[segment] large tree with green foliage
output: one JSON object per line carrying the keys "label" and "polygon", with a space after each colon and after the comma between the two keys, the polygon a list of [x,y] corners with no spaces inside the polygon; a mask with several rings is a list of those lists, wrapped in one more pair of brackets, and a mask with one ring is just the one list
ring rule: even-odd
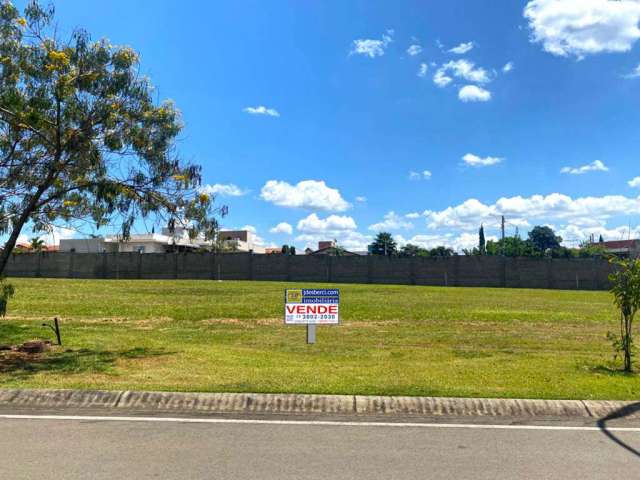
{"label": "large tree with green foliage", "polygon": [[374,240],[370,246],[370,253],[374,255],[378,255],[391,256],[397,254],[397,244],[390,233],[386,232],[381,232],[377,234]]}
{"label": "large tree with green foliage", "polygon": [[32,0],[21,14],[8,0],[0,2],[0,233],[9,235],[0,257],[0,275],[4,270],[9,257],[23,228],[28,225],[33,232],[50,230],[58,222],[67,224],[74,221],[89,222],[99,228],[109,225],[120,230],[126,239],[136,218],[181,222],[193,237],[200,231],[212,239],[217,226],[211,197],[199,191],[201,167],[180,161],[175,150],[175,140],[182,127],[179,111],[169,102],[158,104],[154,101],[154,91],[149,79],[141,75],[138,54],[131,48],[111,45],[107,40],[92,41],[87,32],[78,29],[67,39],[58,38],[53,23],[54,7],[44,7]]}
{"label": "large tree with green foliage", "polygon": [[556,235],[553,229],[547,226],[536,226],[529,232],[528,236],[530,241],[535,248],[544,254],[547,250],[551,250],[559,248],[562,241],[561,237]]}

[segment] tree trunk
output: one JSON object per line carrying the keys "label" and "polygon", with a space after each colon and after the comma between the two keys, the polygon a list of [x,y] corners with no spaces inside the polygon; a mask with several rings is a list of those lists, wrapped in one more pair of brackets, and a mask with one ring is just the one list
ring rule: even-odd
{"label": "tree trunk", "polygon": [[13,225],[13,230],[2,251],[0,254],[0,277],[4,275],[5,268],[16,244],[19,236],[30,215],[32,214],[44,192],[48,189],[55,176],[55,171],[52,171],[47,178],[44,184],[39,187],[33,195],[25,207],[17,221]]}

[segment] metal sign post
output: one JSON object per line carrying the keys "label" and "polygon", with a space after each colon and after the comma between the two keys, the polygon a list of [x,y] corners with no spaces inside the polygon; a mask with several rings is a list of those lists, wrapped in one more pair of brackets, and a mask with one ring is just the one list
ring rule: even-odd
{"label": "metal sign post", "polygon": [[339,324],[339,289],[285,289],[285,325],[306,325],[307,329],[307,344],[316,344],[316,325],[334,325]]}
{"label": "metal sign post", "polygon": [[307,324],[307,344],[315,344],[316,342],[316,325],[314,324]]}

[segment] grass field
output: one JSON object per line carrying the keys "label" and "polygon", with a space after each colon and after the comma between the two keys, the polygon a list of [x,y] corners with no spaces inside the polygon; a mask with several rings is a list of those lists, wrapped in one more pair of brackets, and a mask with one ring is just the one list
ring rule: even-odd
{"label": "grass field", "polygon": [[17,343],[38,337],[51,338],[51,333],[40,325],[54,316],[61,317],[64,348],[56,349],[33,361],[0,355],[0,387],[132,389],[188,391],[279,392],[504,397],[636,399],[640,396],[640,376],[623,374],[615,370],[611,347],[605,336],[608,330],[616,331],[616,315],[609,292],[598,292],[366,285],[340,285],[342,325],[318,328],[318,344],[305,345],[305,328],[282,325],[283,289],[302,285],[267,282],[155,281],[34,279],[12,279],[18,293],[10,305],[8,318],[0,321],[0,343]]}

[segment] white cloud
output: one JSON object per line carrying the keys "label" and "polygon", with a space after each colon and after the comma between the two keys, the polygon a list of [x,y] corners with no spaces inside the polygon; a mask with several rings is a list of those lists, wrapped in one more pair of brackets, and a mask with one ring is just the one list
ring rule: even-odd
{"label": "white cloud", "polygon": [[502,72],[504,73],[508,73],[512,71],[514,67],[514,63],[510,61],[511,62],[506,63],[502,68]]}
{"label": "white cloud", "polygon": [[459,90],[458,94],[458,98],[463,102],[485,102],[491,100],[491,92],[483,88],[479,87],[475,85],[465,85]]}
{"label": "white cloud", "polygon": [[386,34],[383,34],[381,39],[358,39],[353,41],[351,50],[349,54],[351,55],[356,54],[367,56],[373,58],[384,55],[386,48],[393,40],[393,30],[387,30]]}
{"label": "white cloud", "polygon": [[405,220],[400,216],[393,211],[389,211],[384,217],[383,221],[373,224],[369,226],[369,230],[376,231],[384,231],[404,229],[409,229],[413,228],[413,224]]}
{"label": "white cloud", "polygon": [[304,180],[295,185],[292,185],[285,181],[270,180],[265,183],[261,190],[261,198],[275,205],[294,208],[305,208],[315,210],[335,211],[339,212],[344,211],[350,208],[350,204],[345,201],[338,190],[327,186],[324,181],[310,180]]}
{"label": "white cloud", "polygon": [[247,194],[249,190],[244,190],[234,184],[207,184],[200,188],[200,191],[212,195],[217,195],[225,197],[228,196],[242,196]]}
{"label": "white cloud", "polygon": [[503,161],[503,158],[490,156],[484,157],[480,157],[476,155],[471,153],[467,153],[461,158],[466,165],[474,167],[482,167],[491,166],[499,163]]}
{"label": "white cloud", "polygon": [[370,235],[366,235],[356,231],[340,231],[332,234],[303,234],[296,237],[295,241],[303,244],[305,248],[308,247],[314,249],[318,248],[318,241],[337,239],[338,245],[351,251],[366,251],[368,245],[373,241],[373,237]]}
{"label": "white cloud", "polygon": [[[77,233],[78,233],[76,229],[58,226],[53,226],[50,232],[45,233],[41,235],[43,239],[47,245],[59,245],[61,239],[70,239],[75,237]],[[38,234],[33,236],[39,236]]]}
{"label": "white cloud", "polygon": [[417,212],[412,212],[405,215],[406,218],[415,219],[420,218],[421,214]]}
{"label": "white cloud", "polygon": [[633,188],[637,188],[640,187],[640,176],[637,176],[627,182],[629,186]]}
{"label": "white cloud", "polygon": [[416,44],[413,44],[408,47],[407,52],[410,56],[415,56],[421,53],[423,49],[422,48],[420,45]]}
{"label": "white cloud", "polygon": [[490,82],[491,80],[487,71],[481,67],[476,67],[474,63],[465,59],[452,60],[442,65],[437,71],[445,73],[450,72],[454,76],[468,81],[481,84]]}
{"label": "white cloud", "polygon": [[587,55],[608,52],[628,52],[640,35],[638,25],[640,18],[640,3],[636,0],[532,0],[524,8],[524,17],[528,20],[531,31],[531,41],[542,44],[545,51],[558,56],[574,56],[582,59]]}
{"label": "white cloud", "polygon": [[578,167],[564,167],[561,169],[561,173],[573,174],[574,175],[580,175],[592,171],[601,171],[606,172],[610,169],[600,160],[595,160],[589,164]]}
{"label": "white cloud", "polygon": [[457,54],[464,54],[468,52],[474,48],[474,44],[471,40],[470,42],[462,43],[461,43],[455,47],[449,49],[449,52]]}
{"label": "white cloud", "polygon": [[356,198],[355,196],[355,201],[359,203],[365,203],[367,202],[367,198],[364,196],[357,196]]}
{"label": "white cloud", "polygon": [[419,69],[417,75],[418,76],[422,78],[426,77],[428,69],[428,65],[425,63],[421,63],[419,67]]}
{"label": "white cloud", "polygon": [[443,69],[438,69],[435,73],[433,77],[433,82],[439,87],[444,87],[451,83],[453,79],[449,76],[446,73]]}
{"label": "white cloud", "polygon": [[630,73],[623,75],[623,78],[630,79],[634,79],[640,77],[640,64],[636,66]]}
{"label": "white cloud", "polygon": [[505,215],[510,224],[518,226],[528,226],[533,222],[551,222],[556,221],[577,224],[593,224],[594,219],[604,223],[608,218],[618,215],[640,215],[640,198],[631,198],[620,195],[610,195],[599,197],[583,197],[575,198],[559,193],[553,193],[548,195],[534,195],[530,197],[517,196],[500,198],[493,204],[485,204],[476,199],[471,198],[458,205],[439,211],[425,211],[425,215],[429,228],[435,229],[444,228],[469,229],[477,229],[480,223],[496,223],[500,215]]}
{"label": "white cloud", "polygon": [[291,235],[293,232],[293,228],[289,223],[285,222],[280,222],[275,226],[270,229],[270,233],[277,233]]}
{"label": "white cloud", "polygon": [[352,230],[356,230],[357,226],[353,218],[348,216],[331,215],[323,219],[313,213],[308,216],[300,220],[297,225],[297,230],[303,233],[334,233],[339,231]]}
{"label": "white cloud", "polygon": [[[470,249],[478,245],[478,237],[477,232],[470,233],[468,232],[463,232],[457,236],[450,232],[439,234],[419,234],[407,239],[400,235],[395,235],[394,238],[401,247],[409,243],[423,248],[430,249],[440,246],[451,248],[456,251],[460,251],[464,249]],[[496,236],[487,235],[486,240],[497,240]]]}
{"label": "white cloud", "polygon": [[255,107],[247,107],[242,110],[245,112],[254,115],[264,115],[274,117],[279,117],[280,113],[276,110],[272,108],[268,108],[264,106],[260,105]]}
{"label": "white cloud", "polygon": [[422,172],[410,171],[409,174],[409,179],[414,180],[429,180],[432,176],[432,175],[431,171],[427,170],[423,170]]}

